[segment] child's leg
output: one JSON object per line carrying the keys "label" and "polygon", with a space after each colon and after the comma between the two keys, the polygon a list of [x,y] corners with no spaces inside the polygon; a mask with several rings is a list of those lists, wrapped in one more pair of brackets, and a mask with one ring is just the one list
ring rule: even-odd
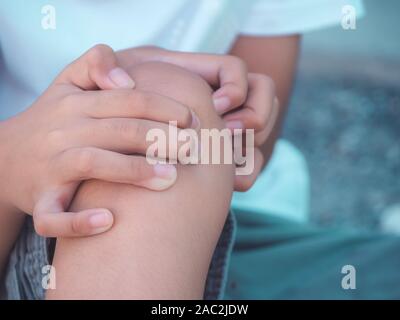
{"label": "child's leg", "polygon": [[[47,298],[202,298],[208,269],[212,255],[228,213],[232,194],[234,170],[233,165],[199,165],[195,166],[178,166],[178,182],[169,190],[162,192],[153,192],[127,185],[90,181],[83,184],[75,198],[73,205],[74,210],[93,207],[109,207],[115,215],[115,224],[111,231],[95,237],[82,239],[58,239],[54,260],[57,274],[57,289],[48,292]],[[212,107],[211,90],[205,82],[182,69],[170,65],[158,63],[149,63],[132,70],[132,75],[139,87],[172,97],[193,108],[200,119],[203,128],[222,128],[222,123]]]}

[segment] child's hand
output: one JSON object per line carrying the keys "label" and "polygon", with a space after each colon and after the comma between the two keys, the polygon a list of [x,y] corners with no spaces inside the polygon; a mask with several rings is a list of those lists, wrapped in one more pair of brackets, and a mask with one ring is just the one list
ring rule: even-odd
{"label": "child's hand", "polygon": [[229,129],[255,129],[255,147],[254,151],[255,165],[253,173],[247,176],[236,176],[235,183],[235,191],[246,191],[253,185],[263,167],[263,157],[259,147],[263,145],[271,133],[275,125],[279,112],[279,105],[276,95],[273,80],[265,75],[248,73],[246,64],[239,58],[234,56],[176,52],[166,50],[156,47],[138,47],[117,52],[117,56],[121,66],[126,67],[146,61],[161,61],[170,63],[180,66],[200,75],[216,90],[213,96],[216,110],[220,113]]}
{"label": "child's hand", "polygon": [[[95,47],[70,65],[59,75],[53,83],[28,110],[0,124],[0,187],[2,200],[25,212],[33,213],[36,231],[43,236],[56,237],[87,236],[103,232],[112,226],[113,217],[110,211],[104,208],[90,209],[76,213],[65,212],[81,180],[96,179],[120,183],[133,184],[155,190],[162,190],[171,186],[176,180],[176,168],[171,165],[149,165],[144,157],[126,154],[146,154],[146,134],[149,128],[158,128],[168,133],[168,120],[176,119],[180,128],[190,127],[194,121],[191,111],[183,105],[169,98],[133,89],[134,83],[127,73],[118,67],[114,53],[109,47],[99,45]],[[99,88],[107,90],[90,91]]]}

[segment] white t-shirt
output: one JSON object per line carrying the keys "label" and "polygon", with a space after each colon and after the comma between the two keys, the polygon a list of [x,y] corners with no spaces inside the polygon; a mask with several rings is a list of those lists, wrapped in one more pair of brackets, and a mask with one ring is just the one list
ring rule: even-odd
{"label": "white t-shirt", "polygon": [[239,33],[258,35],[279,35],[302,32],[332,24],[340,23],[343,5],[353,4],[360,15],[363,11],[361,0],[145,0],[36,0],[32,1],[16,0],[5,0],[0,2],[0,120],[15,114],[29,106],[37,96],[41,94],[59,72],[70,62],[96,43],[106,43],[116,50],[136,46],[153,44],[177,50],[223,53],[227,51]]}

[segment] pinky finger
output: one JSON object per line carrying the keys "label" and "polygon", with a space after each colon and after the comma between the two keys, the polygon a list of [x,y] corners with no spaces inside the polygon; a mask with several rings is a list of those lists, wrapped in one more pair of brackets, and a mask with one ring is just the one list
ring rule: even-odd
{"label": "pinky finger", "polygon": [[279,122],[279,113],[280,111],[279,102],[277,98],[275,98],[274,101],[270,116],[269,115],[268,121],[264,129],[260,132],[256,133],[255,138],[255,144],[256,146],[260,146],[266,142],[268,138],[274,131],[276,127]]}
{"label": "pinky finger", "polygon": [[254,168],[250,174],[248,175],[237,175],[236,174],[234,183],[235,191],[244,192],[249,190],[254,184],[262,169],[263,165],[263,156],[260,150],[261,149],[255,148],[254,151]]}

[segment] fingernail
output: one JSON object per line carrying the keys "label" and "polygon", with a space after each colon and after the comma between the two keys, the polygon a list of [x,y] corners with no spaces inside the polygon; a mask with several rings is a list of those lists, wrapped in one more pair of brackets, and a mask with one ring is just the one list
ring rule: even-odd
{"label": "fingernail", "polygon": [[172,186],[175,182],[177,178],[177,173],[176,168],[174,165],[164,164],[156,164],[153,168],[156,177],[153,178],[149,180],[144,183],[146,187],[152,190],[159,191],[167,189]]}
{"label": "fingernail", "polygon": [[92,214],[89,218],[89,222],[90,226],[94,229],[102,229],[107,228],[112,225],[113,221],[113,218],[111,213],[107,211],[103,210],[105,211],[100,211]]}
{"label": "fingernail", "polygon": [[200,129],[200,121],[198,117],[195,112],[191,111],[192,115],[192,121],[191,128],[197,130],[199,127]]}
{"label": "fingernail", "polygon": [[219,113],[223,113],[229,109],[230,105],[230,99],[227,97],[221,97],[217,98],[214,98],[214,106],[217,112]]}
{"label": "fingernail", "polygon": [[244,129],[244,127],[243,122],[242,122],[238,120],[232,120],[234,121],[230,121],[226,122],[226,128],[227,128],[233,131],[233,130],[238,129]]}
{"label": "fingernail", "polygon": [[135,87],[135,83],[129,75],[121,68],[117,67],[110,71],[109,76],[110,80],[119,88],[132,89]]}
{"label": "fingernail", "polygon": [[174,165],[166,164],[157,164],[153,166],[154,170],[154,171],[157,177],[164,179],[171,180],[175,179],[176,175],[176,168]]}

